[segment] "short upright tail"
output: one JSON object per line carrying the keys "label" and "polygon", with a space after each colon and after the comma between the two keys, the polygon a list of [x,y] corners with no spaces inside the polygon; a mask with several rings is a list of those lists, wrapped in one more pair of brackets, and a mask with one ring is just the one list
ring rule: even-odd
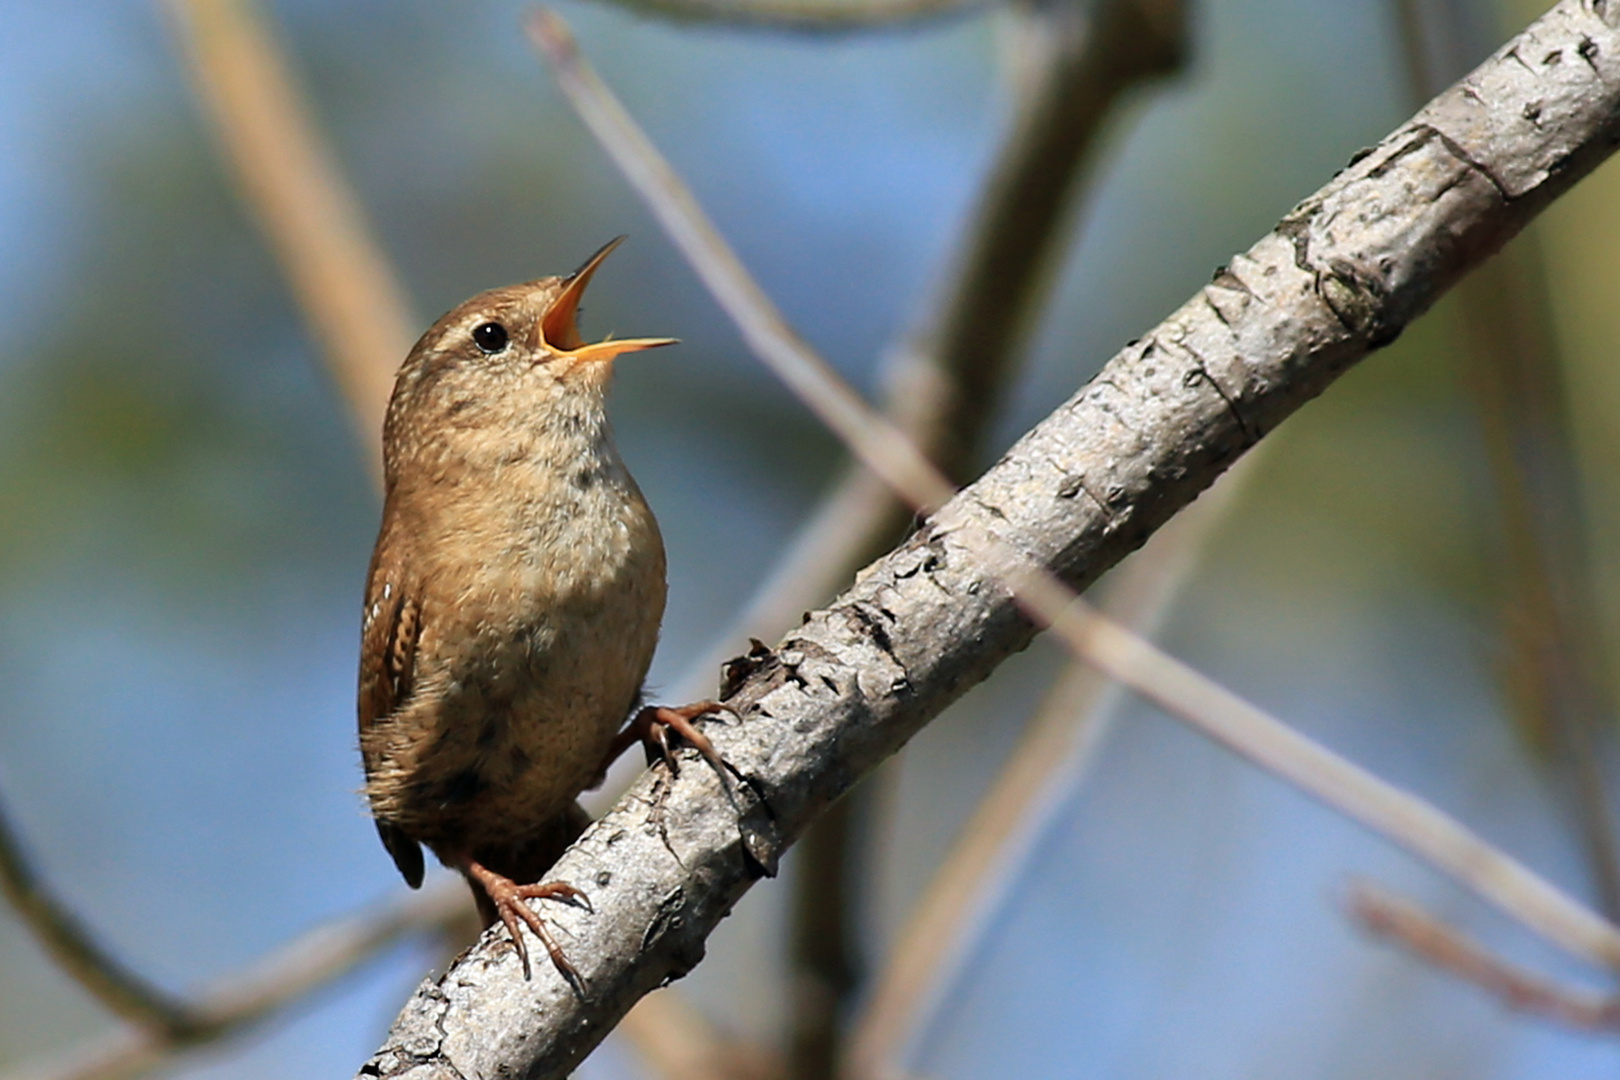
{"label": "short upright tail", "polygon": [[378,819],[375,824],[383,844],[390,854],[403,877],[411,888],[419,888],[424,878],[424,860],[420,844],[395,825]]}

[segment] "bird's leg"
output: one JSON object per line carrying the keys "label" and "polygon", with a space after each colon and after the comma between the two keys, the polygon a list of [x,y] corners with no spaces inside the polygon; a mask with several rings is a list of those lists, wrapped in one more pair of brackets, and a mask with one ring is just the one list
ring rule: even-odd
{"label": "bird's leg", "polygon": [[669,733],[673,731],[698,750],[724,779],[728,767],[712,743],[691,721],[706,714],[732,711],[718,701],[708,700],[679,707],[647,706],[639,710],[622,731],[615,736],[599,770],[601,776],[632,744],[641,743],[645,749],[649,765],[660,756],[677,775],[679,767],[669,744]]}
{"label": "bird's leg", "polygon": [[590,910],[590,902],[586,894],[568,883],[556,881],[522,885],[467,856],[459,862],[464,873],[481,893],[479,908],[489,926],[497,917],[508,930],[521,961],[526,979],[531,977],[529,956],[517,922],[520,918],[544,945],[559,973],[582,998],[586,994],[584,981],[546,928],[541,918],[525,901],[531,899],[554,899],[576,904]]}

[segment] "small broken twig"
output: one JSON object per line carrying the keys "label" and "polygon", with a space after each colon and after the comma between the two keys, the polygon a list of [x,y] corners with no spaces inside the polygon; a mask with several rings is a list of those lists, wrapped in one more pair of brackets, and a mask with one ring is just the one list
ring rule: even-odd
{"label": "small broken twig", "polygon": [[1545,1017],[1575,1029],[1613,1033],[1620,1029],[1620,999],[1565,987],[1526,971],[1495,956],[1460,931],[1422,909],[1419,905],[1368,883],[1356,883],[1347,902],[1351,916],[1368,932],[1395,942],[1439,968],[1498,997],[1511,1009]]}

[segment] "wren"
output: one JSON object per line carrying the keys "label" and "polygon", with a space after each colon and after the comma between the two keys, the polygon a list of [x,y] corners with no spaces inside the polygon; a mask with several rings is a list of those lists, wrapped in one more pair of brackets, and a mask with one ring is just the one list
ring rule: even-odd
{"label": "wren", "polygon": [[384,427],[385,501],[365,597],[358,697],[359,729],[368,801],[383,843],[412,888],[423,881],[423,845],[468,879],[486,926],[502,920],[529,974],[519,919],[543,942],[559,972],[580,990],[580,978],[527,900],[544,897],[588,905],[585,895],[570,884],[540,880],[589,821],[576,800],[631,743],[641,741],[668,754],[667,733],[673,728],[715,762],[714,749],[690,722],[716,705],[638,709],[666,601],[665,554],[656,520],[614,446],[605,406],[614,359],[625,353],[674,343],[665,337],[582,342],[577,326],[579,302],[594,273],[622,236],[566,278],[550,277],[480,293],[443,316],[420,339],[399,369]]}

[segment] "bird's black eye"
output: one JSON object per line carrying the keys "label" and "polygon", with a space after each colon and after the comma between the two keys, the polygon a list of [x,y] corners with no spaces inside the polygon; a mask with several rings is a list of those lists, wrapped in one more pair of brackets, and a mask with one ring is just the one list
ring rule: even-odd
{"label": "bird's black eye", "polygon": [[491,321],[480,324],[473,330],[472,335],[477,346],[487,354],[497,353],[505,349],[509,342],[509,334],[505,327],[497,322]]}

